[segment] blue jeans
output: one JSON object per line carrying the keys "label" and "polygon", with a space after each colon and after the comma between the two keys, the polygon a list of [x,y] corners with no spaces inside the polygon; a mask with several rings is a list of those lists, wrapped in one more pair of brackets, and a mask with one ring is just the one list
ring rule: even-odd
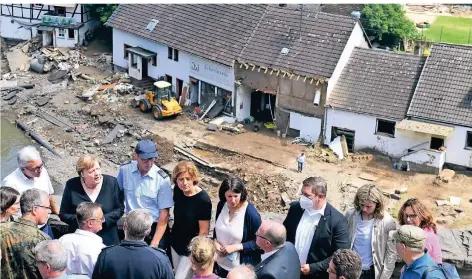
{"label": "blue jeans", "polygon": [[305,163],[301,162],[298,162],[298,170],[300,173],[303,169],[303,164]]}

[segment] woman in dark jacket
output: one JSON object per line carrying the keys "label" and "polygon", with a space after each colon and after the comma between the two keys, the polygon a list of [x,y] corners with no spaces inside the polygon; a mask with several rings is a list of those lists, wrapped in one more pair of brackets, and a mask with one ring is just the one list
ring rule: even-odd
{"label": "woman in dark jacket", "polygon": [[107,175],[102,175],[99,163],[95,158],[89,155],[86,155],[79,158],[76,168],[79,176],[71,179],[67,181],[63,195],[60,210],[60,219],[69,225],[69,233],[74,232],[78,227],[76,216],[76,208],[82,202],[92,202],[100,204],[105,218],[102,230],[97,234],[102,237],[104,245],[114,245],[119,244],[117,225],[118,220],[124,215],[124,196],[115,177]]}
{"label": "woman in dark jacket", "polygon": [[255,242],[256,238],[256,233],[261,224],[261,218],[253,204],[247,201],[247,191],[241,179],[237,178],[230,178],[223,181],[219,190],[219,197],[220,201],[217,206],[214,239],[218,257],[215,266],[215,273],[221,277],[226,277],[228,272],[233,268],[241,264],[246,264],[257,265],[261,260],[262,251],[257,246]]}

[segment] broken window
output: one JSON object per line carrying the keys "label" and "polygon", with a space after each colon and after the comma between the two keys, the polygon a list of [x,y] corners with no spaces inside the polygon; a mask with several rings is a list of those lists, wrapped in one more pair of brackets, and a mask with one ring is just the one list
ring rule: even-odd
{"label": "broken window", "polygon": [[466,144],[465,148],[468,149],[472,149],[472,131],[468,131],[466,135]]}
{"label": "broken window", "polygon": [[387,120],[377,119],[377,123],[376,134],[386,135],[389,136],[394,137],[395,132],[395,128],[396,122]]}
{"label": "broken window", "polygon": [[168,59],[171,59],[172,61],[173,57],[173,49],[170,47],[168,47]]}
{"label": "broken window", "polygon": [[174,55],[173,59],[174,61],[178,61],[179,57],[179,51],[176,49],[174,49]]}
{"label": "broken window", "polygon": [[64,16],[65,18],[66,14],[66,8],[64,7],[59,6],[55,6],[55,12],[57,16]]}
{"label": "broken window", "polygon": [[157,56],[155,56],[151,58],[150,57],[151,63],[153,66],[157,66]]}
{"label": "broken window", "polygon": [[68,29],[68,38],[70,39],[74,39],[75,38],[74,33],[74,29]]}
{"label": "broken window", "polygon": [[60,29],[62,28],[58,29],[58,37],[65,38],[65,29]]}
{"label": "broken window", "polygon": [[443,145],[444,147],[444,140],[443,138],[431,137],[430,148],[430,149],[439,150]]}
{"label": "broken window", "polygon": [[132,47],[126,44],[124,44],[124,59],[128,59],[129,54],[128,49],[128,48]]}

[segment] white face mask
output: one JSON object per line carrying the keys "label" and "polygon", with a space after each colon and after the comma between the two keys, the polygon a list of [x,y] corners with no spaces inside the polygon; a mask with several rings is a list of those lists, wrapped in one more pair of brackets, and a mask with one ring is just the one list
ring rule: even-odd
{"label": "white face mask", "polygon": [[313,200],[310,199],[305,196],[302,195],[300,198],[300,204],[301,208],[305,210],[313,208]]}

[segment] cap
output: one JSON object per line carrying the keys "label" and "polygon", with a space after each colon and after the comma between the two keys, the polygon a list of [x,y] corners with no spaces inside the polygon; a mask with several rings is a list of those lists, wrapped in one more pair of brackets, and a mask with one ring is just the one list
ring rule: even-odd
{"label": "cap", "polygon": [[155,143],[150,140],[140,140],[136,146],[135,151],[141,159],[159,158],[158,154],[157,153],[157,147]]}
{"label": "cap", "polygon": [[422,249],[424,248],[424,246],[426,234],[423,229],[420,228],[415,226],[409,225],[402,225],[398,230],[393,233],[393,236],[396,242],[404,243],[406,247]]}

